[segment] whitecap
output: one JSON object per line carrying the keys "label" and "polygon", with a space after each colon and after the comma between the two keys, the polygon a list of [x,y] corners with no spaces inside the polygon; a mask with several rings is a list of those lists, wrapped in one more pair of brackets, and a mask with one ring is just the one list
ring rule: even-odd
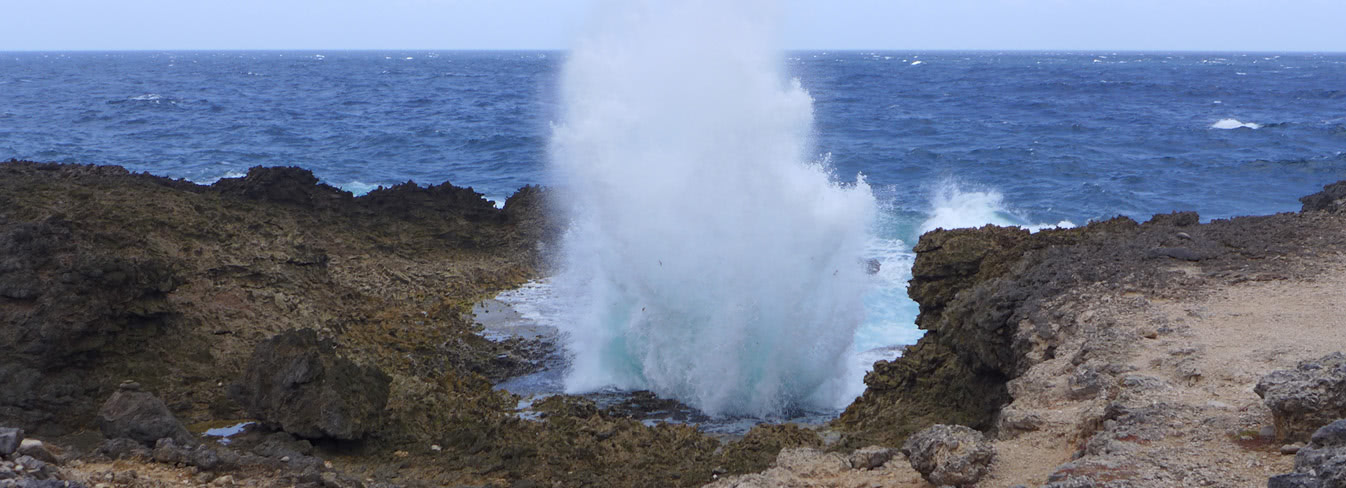
{"label": "whitecap", "polygon": [[1226,119],[1221,119],[1210,126],[1210,128],[1228,130],[1244,128],[1253,129],[1259,129],[1263,126],[1260,124],[1249,122],[1245,123],[1236,119],[1228,118]]}
{"label": "whitecap", "polygon": [[911,63],[911,66],[915,66],[923,64],[924,62],[920,60],[916,60]]}
{"label": "whitecap", "polygon": [[384,186],[385,185],[366,183],[358,180],[354,180],[346,183],[337,185],[340,189],[351,193],[356,196],[362,196],[376,189]]}
{"label": "whitecap", "polygon": [[[188,180],[200,185],[210,185],[222,179],[242,178],[247,174],[236,171],[229,171],[221,175],[209,176]],[[229,163],[221,162],[221,164],[233,164]]]}

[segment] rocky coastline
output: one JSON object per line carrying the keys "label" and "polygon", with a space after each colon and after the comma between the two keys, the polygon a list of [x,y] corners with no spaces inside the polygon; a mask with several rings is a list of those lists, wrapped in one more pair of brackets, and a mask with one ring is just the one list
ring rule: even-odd
{"label": "rocky coastline", "polygon": [[[517,416],[518,398],[491,385],[531,370],[551,350],[542,340],[485,340],[470,315],[474,304],[541,275],[560,228],[547,210],[546,190],[527,186],[497,207],[469,188],[408,183],[354,197],[297,168],[254,168],[244,177],[202,185],[106,167],[12,161],[0,164],[0,352],[0,428],[0,467],[0,486],[513,486],[930,486],[1260,486],[1334,485],[1332,463],[1346,462],[1333,421],[1346,416],[1339,352],[1346,351],[1336,284],[1346,284],[1346,181],[1305,198],[1302,212],[1201,223],[1194,212],[1157,215],[1143,224],[1122,217],[1074,229],[1028,232],[1015,228],[936,230],[921,237],[910,290],[927,336],[894,361],[879,362],[866,379],[868,390],[835,421],[826,426],[762,425],[736,440],[712,438],[687,425],[642,424],[639,409],[601,409],[583,397],[553,396],[533,406],[539,420]],[[202,430],[251,422],[226,445],[201,435]],[[1323,315],[1295,316],[1325,301]],[[1306,385],[1326,385],[1323,393],[1305,397]]]}

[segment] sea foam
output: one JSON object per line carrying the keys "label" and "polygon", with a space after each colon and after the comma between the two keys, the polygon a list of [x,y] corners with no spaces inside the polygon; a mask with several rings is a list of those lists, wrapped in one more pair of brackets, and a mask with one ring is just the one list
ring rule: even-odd
{"label": "sea foam", "polygon": [[863,297],[873,284],[863,264],[876,204],[862,177],[849,186],[835,183],[824,165],[811,159],[812,99],[797,80],[789,80],[782,71],[781,54],[775,49],[769,2],[692,0],[684,2],[608,2],[594,30],[571,51],[561,77],[562,120],[553,127],[552,165],[572,227],[565,238],[563,271],[556,278],[557,293],[568,293],[573,304],[562,327],[570,360],[565,389],[575,394],[606,388],[649,389],[662,396],[677,398],[712,415],[770,416],[794,411],[835,407],[850,392],[846,379],[853,338],[864,315]]}
{"label": "sea foam", "polygon": [[1236,119],[1228,118],[1217,121],[1209,127],[1209,128],[1228,130],[1244,128],[1253,129],[1260,129],[1263,125],[1249,122],[1248,123],[1242,122]]}

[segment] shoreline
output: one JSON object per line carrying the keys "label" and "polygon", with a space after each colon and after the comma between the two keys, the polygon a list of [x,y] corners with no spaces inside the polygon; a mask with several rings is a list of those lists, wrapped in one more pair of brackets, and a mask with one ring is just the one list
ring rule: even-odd
{"label": "shoreline", "polygon": [[[516,416],[519,397],[492,388],[555,352],[525,340],[489,341],[476,333],[512,321],[510,311],[481,305],[488,324],[474,325],[473,308],[535,277],[556,227],[547,217],[544,191],[527,186],[498,209],[468,188],[400,185],[357,198],[318,182],[306,169],[253,169],[246,178],[204,186],[107,167],[0,162],[0,244],[9,256],[0,268],[0,345],[20,353],[0,359],[0,427],[20,427],[48,443],[60,476],[90,485],[153,486],[162,481],[206,485],[222,477],[246,486],[451,486],[465,484],[496,486],[699,486],[705,483],[882,483],[888,486],[924,486],[920,475],[895,451],[876,465],[855,458],[872,445],[896,451],[910,435],[937,423],[979,427],[1000,454],[984,478],[992,485],[1090,483],[1100,486],[1173,486],[1198,478],[1229,486],[1264,486],[1267,476],[1294,469],[1273,426],[1284,424],[1251,391],[1262,376],[1346,347],[1324,334],[1345,326],[1333,308],[1313,305],[1346,301],[1346,183],[1306,198],[1303,212],[1200,223],[1195,213],[1162,214],[1143,224],[1122,217],[1073,229],[1030,232],[993,226],[927,233],[918,243],[910,294],[922,306],[918,324],[928,333],[898,359],[876,363],[864,396],[827,426],[761,425],[726,443],[686,425],[645,425],[639,413],[564,394],[536,401],[537,422]],[[171,424],[258,420],[254,436],[228,448],[206,444],[195,451],[111,449],[97,421],[112,394],[145,393],[160,399]],[[313,357],[331,379],[314,382],[384,404],[375,410],[338,402],[326,404],[360,413],[338,423],[275,408],[256,393],[290,350]],[[202,450],[249,459],[226,468],[180,457]],[[147,479],[95,481],[103,473],[133,469]],[[286,392],[308,403],[334,400],[299,386]],[[314,342],[280,336],[310,329]],[[1222,465],[1217,458],[1238,458],[1245,467]],[[521,332],[545,337],[548,331],[524,327]],[[1271,441],[1256,435],[1272,424]]]}

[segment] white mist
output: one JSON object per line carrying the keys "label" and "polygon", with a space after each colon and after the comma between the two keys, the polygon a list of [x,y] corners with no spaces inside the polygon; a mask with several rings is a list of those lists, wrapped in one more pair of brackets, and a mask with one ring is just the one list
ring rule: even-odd
{"label": "white mist", "polygon": [[574,394],[606,388],[645,389],[683,401],[712,415],[770,416],[799,409],[834,408],[848,404],[847,357],[865,309],[862,299],[872,283],[861,263],[877,205],[864,181],[838,186],[811,156],[812,100],[796,81],[785,76],[764,1],[608,2],[596,29],[571,51],[561,77],[561,120],[555,125],[551,149],[552,163],[572,225],[565,243],[563,270],[556,283],[574,306],[562,322],[571,361],[565,388]]}

